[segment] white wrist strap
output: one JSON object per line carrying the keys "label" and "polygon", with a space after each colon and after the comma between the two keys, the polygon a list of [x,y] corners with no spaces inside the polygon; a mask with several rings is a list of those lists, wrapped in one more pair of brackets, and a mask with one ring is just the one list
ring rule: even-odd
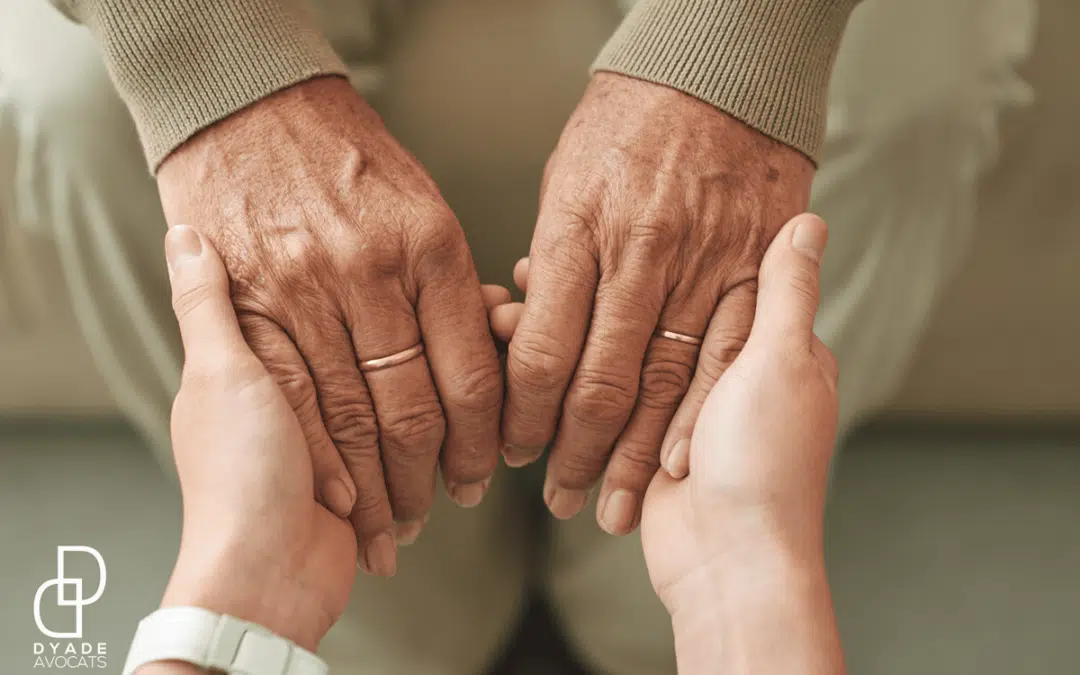
{"label": "white wrist strap", "polygon": [[328,675],[328,666],[320,658],[261,626],[226,615],[221,615],[196,607],[170,607],[157,610],[139,622],[122,674],[131,675],[140,667],[153,662],[171,660],[187,662],[201,668],[222,671],[231,675]]}

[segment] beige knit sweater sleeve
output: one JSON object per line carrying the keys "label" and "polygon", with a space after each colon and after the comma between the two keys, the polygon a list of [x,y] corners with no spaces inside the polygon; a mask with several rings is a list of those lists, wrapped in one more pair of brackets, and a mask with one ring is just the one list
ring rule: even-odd
{"label": "beige knit sweater sleeve", "polygon": [[771,137],[797,149],[816,162],[823,141],[828,80],[849,15],[859,0],[639,0],[597,59],[592,69],[616,72],[676,88],[712,104]]}
{"label": "beige knit sweater sleeve", "polygon": [[155,170],[166,155],[201,129],[274,92],[321,74],[346,74],[346,67],[317,29],[306,12],[306,0],[50,0],[69,17],[86,25],[97,39],[113,81],[132,114],[151,170]]}
{"label": "beige knit sweater sleeve", "polygon": [[[151,169],[155,170],[167,154],[203,128],[280,89],[321,74],[345,74],[345,66],[309,19],[302,0],[51,0],[70,17],[85,24],[96,36],[115,84],[133,116]],[[826,87],[839,40],[855,0],[640,0],[598,57],[593,69],[618,72],[677,88],[710,103],[815,159],[823,137]]]}

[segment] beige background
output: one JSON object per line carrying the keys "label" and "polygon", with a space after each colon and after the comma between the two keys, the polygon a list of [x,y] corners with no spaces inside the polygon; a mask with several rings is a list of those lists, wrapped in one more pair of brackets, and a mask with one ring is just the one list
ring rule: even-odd
{"label": "beige background", "polygon": [[1080,413],[1080,128],[1080,81],[1076,78],[1077,48],[1075,29],[1080,23],[1080,4],[1066,0],[1040,2],[1039,38],[1034,57],[1024,72],[1036,90],[1035,106],[1005,119],[1003,152],[997,169],[985,181],[979,208],[978,230],[972,255],[947,293],[925,338],[907,384],[894,403],[895,410],[969,414],[1033,413]]}

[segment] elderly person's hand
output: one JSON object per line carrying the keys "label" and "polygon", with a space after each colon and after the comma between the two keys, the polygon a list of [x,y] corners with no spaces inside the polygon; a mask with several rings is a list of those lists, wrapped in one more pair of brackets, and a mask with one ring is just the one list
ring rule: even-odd
{"label": "elderly person's hand", "polygon": [[530,256],[529,292],[520,326],[509,346],[503,432],[507,462],[516,466],[533,461],[551,443],[544,497],[553,514],[564,519],[577,513],[586,502],[587,492],[603,474],[597,515],[602,528],[623,535],[637,527],[643,495],[662,458],[684,450],[705,395],[739,352],[751,328],[758,268],[762,255],[783,222],[806,207],[813,168],[809,159],[698,99],[666,87],[611,73],[595,75],[548,163]]}
{"label": "elderly person's hand", "polygon": [[[503,376],[487,324],[480,285],[459,223],[420,164],[390,136],[377,115],[342,77],[322,77],[288,88],[240,111],[191,138],[163,162],[157,178],[168,223],[193,223],[219,249],[230,277],[232,298],[245,340],[281,389],[298,420],[313,461],[315,486],[321,502],[338,515],[352,517],[366,572],[389,575],[395,537],[404,544],[417,537],[431,507],[439,464],[450,496],[465,507],[478,504],[498,460]],[[390,366],[377,360],[394,355],[412,357]]]}
{"label": "elderly person's hand", "polygon": [[[229,295],[229,281],[223,263],[207,238],[191,227],[177,226],[168,231],[166,246],[174,304],[186,356],[181,387],[173,406],[172,425],[173,448],[183,496],[184,524],[179,560],[164,600],[168,605],[193,605],[259,623],[311,650],[343,611],[356,572],[357,543],[350,524],[317,501],[312,463],[303,429],[279,385],[245,341]],[[382,555],[384,559],[360,559],[365,568],[392,575],[396,564],[396,544],[388,533],[384,544],[362,551],[361,556]],[[487,307],[510,301],[509,291],[497,286],[483,286],[482,293]]]}
{"label": "elderly person's hand", "polygon": [[[656,471],[645,496],[641,526],[642,545],[653,587],[672,616],[680,673],[844,673],[844,663],[825,571],[823,549],[823,511],[837,422],[837,365],[830,352],[812,332],[819,296],[819,264],[827,236],[825,223],[809,213],[792,219],[772,242],[761,265],[755,315],[747,343],[707,395],[686,451],[673,453],[663,471]],[[512,341],[525,307],[516,302],[491,308],[491,329],[502,342]],[[531,294],[530,260],[524,258],[515,269],[515,282]]]}
{"label": "elderly person's hand", "polygon": [[[809,214],[792,219],[772,242],[762,262],[753,325],[747,343],[706,397],[686,452],[673,453],[664,471],[656,471],[645,496],[641,525],[642,547],[653,586],[672,617],[680,673],[749,672],[838,674],[845,669],[825,572],[822,540],[824,502],[837,422],[836,361],[812,331],[818,300],[818,266],[827,236],[825,222]],[[492,330],[501,341],[513,339],[524,308],[515,302],[491,309]],[[515,269],[515,281],[531,294],[530,260],[525,259]]]}

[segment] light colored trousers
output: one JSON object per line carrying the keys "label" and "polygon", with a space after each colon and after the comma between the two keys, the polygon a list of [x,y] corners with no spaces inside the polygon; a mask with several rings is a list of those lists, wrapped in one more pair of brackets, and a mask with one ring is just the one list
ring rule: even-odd
{"label": "light colored trousers", "polygon": [[[997,124],[1002,109],[1023,102],[1029,95],[1015,68],[1028,53],[1034,25],[1034,0],[868,0],[855,12],[838,60],[830,95],[829,131],[811,205],[832,227],[823,275],[824,298],[817,331],[837,355],[844,376],[840,380],[844,429],[882,404],[897,386],[944,282],[958,265],[974,230],[976,182],[996,158]],[[132,124],[110,83],[89,34],[64,20],[42,0],[5,0],[0,7],[0,221],[8,241],[25,243],[41,260],[24,261],[23,286],[64,283],[82,332],[121,409],[149,439],[168,467],[168,416],[182,360],[169,303],[161,250],[165,225],[152,179],[146,173]],[[392,29],[375,30],[362,0],[323,0],[315,5],[335,43],[345,56],[382,52],[382,67],[357,64],[356,84],[374,99],[390,129],[424,161],[465,227],[483,281],[508,283],[513,262],[528,251],[541,168],[582,88],[587,64],[620,17],[617,1],[548,0],[413,3],[408,11],[390,12]],[[618,538],[601,534],[590,510],[567,523],[543,519],[538,471],[502,472],[482,508],[458,510],[442,497],[419,543],[404,552],[393,581],[359,577],[350,609],[324,643],[323,653],[336,673],[464,675],[482,672],[515,627],[526,591],[532,585],[545,593],[572,648],[601,673],[674,673],[671,632],[665,612],[650,591],[637,535]],[[165,550],[175,550],[176,523],[145,523],[141,531],[107,534],[111,522],[100,522],[102,537],[130,537]],[[153,575],[110,581],[116,592],[156,599],[160,589]],[[95,479],[123,493],[126,481],[160,480],[104,463]],[[19,517],[19,530],[46,543],[54,522],[33,510]],[[62,278],[34,278],[41,270],[62,269]],[[27,492],[48,501],[48,484]],[[175,492],[159,491],[156,498],[172,503]]]}

